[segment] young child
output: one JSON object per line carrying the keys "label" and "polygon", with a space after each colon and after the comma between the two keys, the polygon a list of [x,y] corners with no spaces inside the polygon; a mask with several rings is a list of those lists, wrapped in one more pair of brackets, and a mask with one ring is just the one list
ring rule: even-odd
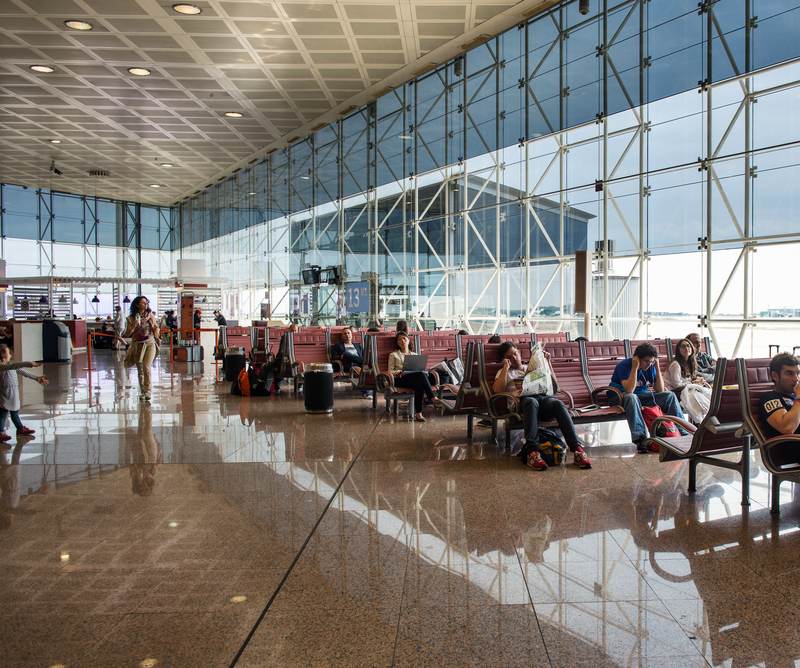
{"label": "young child", "polygon": [[42,364],[38,362],[27,362],[11,363],[11,352],[8,346],[0,343],[0,442],[9,441],[12,437],[5,432],[7,419],[10,412],[11,420],[16,427],[18,435],[33,435],[35,431],[23,425],[19,416],[20,403],[19,388],[17,374],[36,380],[41,385],[47,385],[49,381],[45,376],[36,376],[23,370],[23,368],[38,367]]}

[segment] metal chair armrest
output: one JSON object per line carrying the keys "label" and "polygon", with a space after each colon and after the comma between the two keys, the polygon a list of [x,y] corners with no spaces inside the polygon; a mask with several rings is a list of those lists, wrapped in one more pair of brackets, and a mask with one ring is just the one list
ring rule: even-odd
{"label": "metal chair armrest", "polygon": [[623,393],[616,388],[609,386],[602,386],[594,389],[591,393],[592,400],[595,404],[602,405],[606,404],[608,401],[608,393],[615,395],[618,400],[620,407],[623,403]]}
{"label": "metal chair armrest", "polygon": [[[763,449],[767,450],[771,450],[783,444],[800,445],[800,434],[791,434],[787,435],[781,435],[769,438],[762,445]],[[800,461],[800,456],[798,456],[798,461]]]}
{"label": "metal chair armrest", "polygon": [[654,419],[652,425],[654,427],[665,422],[672,422],[679,425],[691,434],[695,433],[697,431],[697,427],[684,419],[668,415],[663,415]]}
{"label": "metal chair armrest", "polygon": [[713,417],[703,422],[703,427],[711,433],[716,434],[724,434],[734,432],[739,432],[743,426],[743,422],[737,422],[721,423],[717,418]]}
{"label": "metal chair armrest", "polygon": [[[574,410],[575,406],[573,397],[570,392],[559,388],[555,394],[556,397],[562,400],[570,411]],[[563,398],[567,398],[565,402]]]}
{"label": "metal chair armrest", "polygon": [[383,392],[394,389],[394,379],[392,375],[387,373],[381,373],[376,376],[375,380],[377,391]]}
{"label": "metal chair armrest", "polygon": [[[491,395],[487,403],[490,415],[494,418],[504,418],[513,416],[517,414],[519,401],[517,396],[507,393],[498,393]],[[497,410],[503,405],[499,403],[501,400],[506,401],[504,410]]]}
{"label": "metal chair armrest", "polygon": [[427,371],[427,372],[434,382],[431,384],[438,386],[440,385],[440,377],[438,373],[435,369],[434,369]]}

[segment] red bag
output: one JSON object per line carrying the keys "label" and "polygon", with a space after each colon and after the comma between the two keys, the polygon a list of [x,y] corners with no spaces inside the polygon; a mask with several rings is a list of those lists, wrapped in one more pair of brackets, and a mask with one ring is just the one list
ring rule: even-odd
{"label": "red bag", "polygon": [[680,437],[680,433],[677,428],[674,422],[670,421],[661,422],[653,430],[653,424],[657,417],[663,417],[664,413],[659,406],[642,406],[642,414],[646,425],[651,436],[656,436],[664,438]]}

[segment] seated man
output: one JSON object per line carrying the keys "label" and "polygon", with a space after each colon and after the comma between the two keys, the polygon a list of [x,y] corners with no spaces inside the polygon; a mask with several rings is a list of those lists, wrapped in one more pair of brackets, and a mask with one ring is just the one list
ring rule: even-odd
{"label": "seated man", "polygon": [[363,363],[363,348],[361,344],[353,343],[353,332],[348,326],[341,331],[339,342],[333,345],[331,352],[332,358],[341,360],[343,371],[350,371],[354,366],[359,370]]}
{"label": "seated man", "polygon": [[538,439],[539,421],[556,420],[568,447],[573,453],[575,466],[582,469],[591,469],[591,464],[575,431],[574,425],[565,405],[556,397],[547,395],[521,396],[523,379],[527,371],[527,365],[523,364],[518,348],[512,342],[504,342],[500,347],[499,351],[503,358],[503,365],[496,375],[493,387],[494,393],[507,393],[519,398],[519,405],[522,416],[526,445],[530,451],[526,464],[535,470],[543,471],[548,468],[538,449]]}
{"label": "seated man", "polygon": [[699,374],[709,383],[713,383],[715,375],[716,361],[706,352],[701,351],[701,337],[696,333],[690,333],[685,338],[689,340],[695,348],[697,365]]}
{"label": "seated man", "polygon": [[[665,415],[670,415],[685,419],[675,393],[666,390],[658,360],[658,353],[654,346],[648,343],[637,345],[633,357],[621,360],[616,366],[609,385],[623,394],[623,405],[631,432],[631,438],[640,453],[649,452],[643,441],[649,436],[642,412],[642,405],[657,405]],[[608,395],[611,403],[617,405],[618,397],[610,391]],[[680,433],[685,433],[679,426]]]}
{"label": "seated man", "polygon": [[[797,395],[800,391],[800,359],[788,353],[779,353],[773,357],[770,363],[770,375],[774,384],[773,389],[763,394],[759,400],[759,416],[764,428],[766,436],[770,438],[781,435],[800,434],[800,401],[797,401]],[[782,461],[776,461],[779,465],[800,462],[800,452],[793,457],[775,458]]]}

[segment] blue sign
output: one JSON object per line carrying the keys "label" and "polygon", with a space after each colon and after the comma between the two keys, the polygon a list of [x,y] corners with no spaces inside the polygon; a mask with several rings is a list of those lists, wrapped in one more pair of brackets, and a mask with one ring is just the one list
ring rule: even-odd
{"label": "blue sign", "polygon": [[369,282],[359,282],[345,283],[342,288],[344,292],[344,303],[347,315],[363,314],[367,316],[370,312],[370,297]]}

